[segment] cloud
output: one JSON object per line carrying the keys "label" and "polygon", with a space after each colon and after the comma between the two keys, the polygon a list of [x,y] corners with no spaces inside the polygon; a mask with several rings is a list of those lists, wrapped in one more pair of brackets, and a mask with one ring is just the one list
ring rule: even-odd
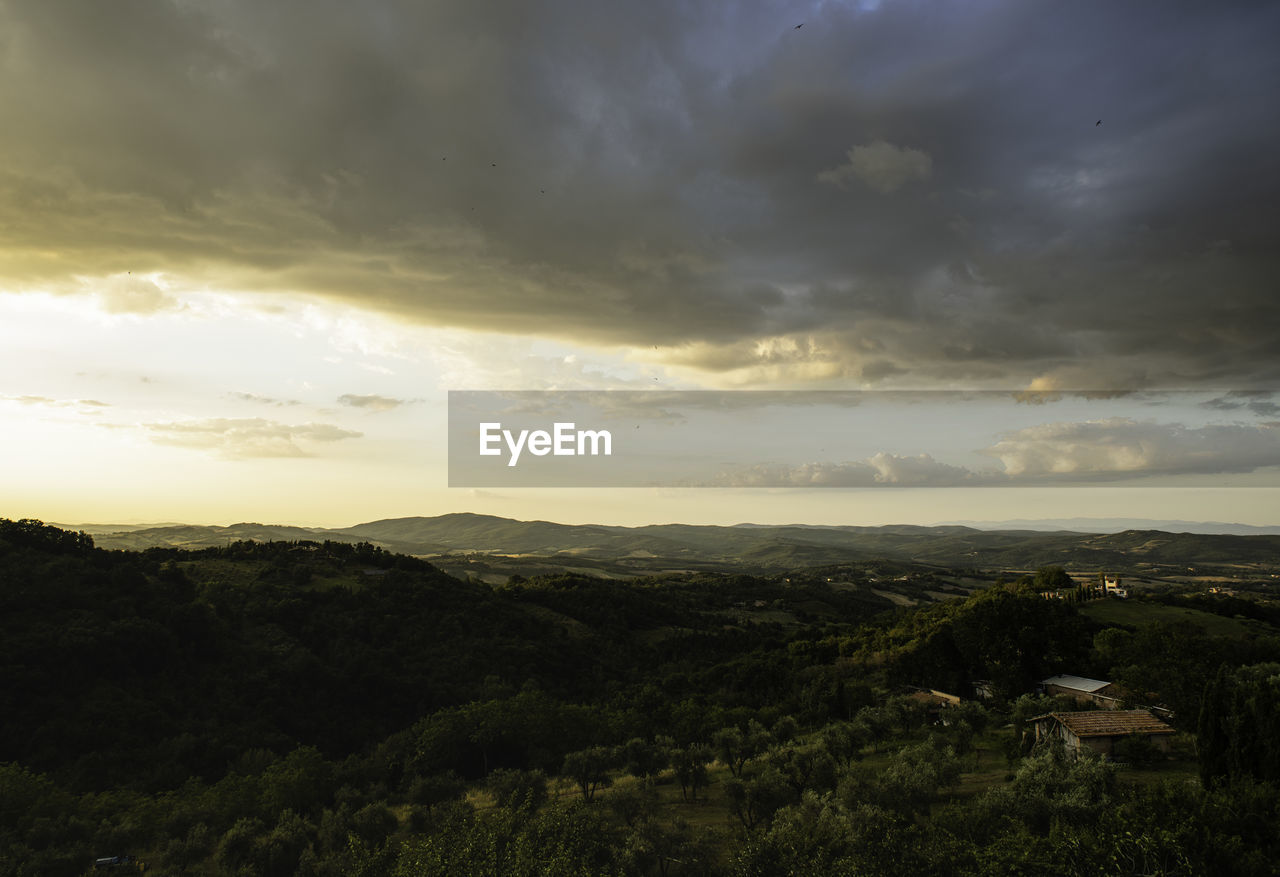
{"label": "cloud", "polygon": [[848,162],[834,168],[822,171],[817,176],[818,181],[833,185],[840,189],[847,189],[854,178],[882,194],[892,193],[908,182],[928,180],[932,172],[932,160],[928,154],[920,150],[895,146],[882,140],[878,140],[868,145],[851,147],[847,153]]}
{"label": "cloud", "polygon": [[375,412],[381,412],[391,410],[405,404],[406,400],[397,399],[378,395],[368,395],[344,394],[338,398],[338,402],[344,406],[360,408]]}
{"label": "cloud", "polygon": [[882,452],[862,461],[836,463],[768,464],[729,468],[718,474],[708,486],[729,487],[828,487],[851,488],[878,487],[936,487],[975,486],[1003,480],[998,473],[973,471],[938,461],[928,454],[902,456]]}
{"label": "cloud", "polygon": [[178,308],[179,303],[156,279],[126,274],[104,278],[96,283],[87,284],[95,289],[101,306],[106,312],[114,314],[134,314],[145,315]]}
{"label": "cloud", "polygon": [[1280,464],[1280,423],[1210,425],[1194,428],[1176,424],[1144,422],[1126,418],[1111,418],[1102,420],[1045,424],[1012,432],[981,452],[1000,461],[1005,472],[1013,479],[1109,479],[1132,476],[1240,473]]}
{"label": "cloud", "polygon": [[298,400],[283,400],[247,392],[232,392],[227,394],[231,398],[249,402],[277,407],[291,407],[303,404]]}
{"label": "cloud", "polygon": [[[676,424],[687,423],[709,412],[755,411],[764,412],[772,408],[824,408],[836,410],[855,408],[869,401],[886,401],[895,394],[832,390],[756,390],[750,391],[666,390],[649,387],[641,390],[614,389],[602,390],[456,391],[450,394],[449,407],[461,417],[501,418],[505,416],[537,416],[558,420],[570,415],[612,429],[632,428],[637,422]],[[911,401],[919,394],[908,393],[895,396],[899,400]]]}
{"label": "cloud", "polygon": [[911,456],[900,456],[881,452],[870,458],[868,462],[875,469],[877,482],[887,484],[906,486],[958,485],[977,480],[981,477],[964,468],[939,462],[927,454]]}
{"label": "cloud", "polygon": [[77,407],[93,409],[111,407],[110,403],[92,399],[61,400],[39,395],[23,395],[21,396],[0,396],[0,399],[17,402],[24,405],[30,405],[61,408],[70,407]]}
{"label": "cloud", "polygon": [[290,425],[260,418],[213,418],[201,420],[143,424],[151,440],[157,444],[193,449],[215,451],[221,456],[233,459],[257,457],[302,457],[311,455],[295,442],[331,442],[360,437],[362,433],[342,429],[332,425],[313,423]]}
{"label": "cloud", "polygon": [[1093,421],[1049,423],[1014,431],[978,453],[997,459],[999,467],[973,468],[941,462],[928,454],[905,456],[882,452],[862,460],[838,463],[814,462],[799,464],[766,463],[726,468],[701,486],[740,487],[956,487],[1039,485],[1074,485],[1180,475],[1215,475],[1252,472],[1263,468],[1280,466],[1280,421],[1249,425],[1221,424],[1192,428],[1178,424],[1142,422],[1125,417]]}
{"label": "cloud", "polygon": [[1264,417],[1273,417],[1280,414],[1280,405],[1270,399],[1274,394],[1270,391],[1231,391],[1222,396],[1203,402],[1204,407],[1216,410],[1229,411],[1246,410],[1257,416]]}
{"label": "cloud", "polygon": [[[669,0],[630,5],[370,1],[359,5],[229,0],[219,3],[7,3],[0,7],[6,74],[0,84],[7,133],[0,151],[0,286],[89,296],[114,313],[151,314],[177,305],[157,277],[178,287],[311,294],[423,324],[549,338],[604,349],[646,348],[708,380],[750,385],[805,382],[1023,387],[1047,377],[1060,389],[1275,385],[1280,378],[1280,247],[1280,171],[1272,155],[1280,124],[1271,108],[1280,80],[1272,43],[1280,15],[1273,4],[1246,4],[1225,15],[1211,4],[1053,4],[1042,2],[823,4],[800,31],[779,27],[777,8],[759,4],[691,4]],[[864,187],[894,197],[850,197]]]}

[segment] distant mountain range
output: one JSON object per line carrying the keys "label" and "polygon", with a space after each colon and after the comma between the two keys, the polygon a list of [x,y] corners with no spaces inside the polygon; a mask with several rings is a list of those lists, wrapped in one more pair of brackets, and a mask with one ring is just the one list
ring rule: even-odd
{"label": "distant mountain range", "polygon": [[91,535],[123,533],[149,529],[187,526],[179,522],[160,522],[136,524],[96,524],[90,523],[72,524],[53,522],[46,522],[53,526],[73,532],[85,532]]}
{"label": "distant mountain range", "polygon": [[1160,530],[1165,532],[1222,535],[1280,535],[1280,526],[1257,526],[1237,523],[1123,518],[1077,518],[1063,519],[1023,519],[1000,521],[964,521],[946,522],[943,526],[966,526],[984,530],[1005,530],[1068,531],[1095,533],[1114,533],[1129,530]]}
{"label": "distant mountain range", "polygon": [[[895,525],[876,527],[845,526],[767,525],[709,526],[674,524],[633,527],[526,521],[469,513],[436,516],[386,519],[343,528],[313,528],[246,523],[225,526],[170,525],[104,532],[86,527],[100,547],[138,549],[156,546],[199,548],[217,546],[240,540],[371,542],[398,553],[435,556],[474,553],[493,557],[514,555],[552,558],[563,568],[609,565],[635,570],[714,566],[756,571],[774,571],[888,559],[951,567],[1028,568],[1057,563],[1078,569],[1203,565],[1280,568],[1280,534],[1174,533],[1159,529],[1131,528],[1112,533],[1084,532],[1084,528],[1103,529],[1089,519],[1029,522],[1017,529],[987,529],[960,524],[933,526]],[[1049,530],[1056,522],[1072,526]]]}
{"label": "distant mountain range", "polygon": [[112,529],[110,525],[55,525],[67,530],[83,531],[94,537],[95,544],[104,548],[140,549],[150,547],[202,548],[223,545],[235,541],[276,541],[325,540],[356,542],[361,540],[353,537],[344,538],[339,530],[253,523],[238,523],[226,527],[182,524],[126,525],[119,529]]}

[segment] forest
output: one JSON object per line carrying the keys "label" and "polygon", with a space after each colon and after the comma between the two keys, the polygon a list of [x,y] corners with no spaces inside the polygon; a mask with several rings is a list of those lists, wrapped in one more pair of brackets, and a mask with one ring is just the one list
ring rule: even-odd
{"label": "forest", "polygon": [[[1078,600],[1044,598],[1067,579],[1052,566],[940,602],[898,607],[861,586],[833,587],[823,576],[700,572],[616,581],[566,573],[488,583],[449,576],[426,561],[358,541],[235,542],[205,549],[103,550],[88,536],[28,520],[0,521],[0,875],[80,875],[98,871],[204,875],[916,875],[1273,874],[1280,851],[1280,629],[1275,601],[1166,594],[1131,601],[1181,618],[1123,625],[1100,619]],[[1134,737],[1105,760],[1034,742],[1033,718],[1085,708],[1073,699],[1035,694],[1037,681],[1058,672],[1113,681],[1129,706],[1158,707],[1176,732],[1167,754]]]}

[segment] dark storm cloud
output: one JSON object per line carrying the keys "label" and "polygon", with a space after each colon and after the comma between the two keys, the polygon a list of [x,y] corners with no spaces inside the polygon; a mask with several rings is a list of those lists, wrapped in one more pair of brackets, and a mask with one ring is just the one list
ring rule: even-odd
{"label": "dark storm cloud", "polygon": [[[1276,295],[1280,184],[1274,95],[1280,87],[1280,8],[1273,4],[913,2],[783,7],[772,4],[474,3],[0,2],[0,160],[0,270],[12,287],[65,286],[67,279],[169,270],[233,288],[309,290],[426,322],[662,349],[658,356],[749,382],[857,380],[1103,390],[1150,386],[1260,386],[1280,380]],[[143,311],[170,306],[156,289],[101,293],[118,310]]]}
{"label": "dark storm cloud", "polygon": [[1222,396],[1203,402],[1203,407],[1223,411],[1247,411],[1259,417],[1273,417],[1280,414],[1280,404],[1272,401],[1273,393],[1268,391],[1231,391]]}

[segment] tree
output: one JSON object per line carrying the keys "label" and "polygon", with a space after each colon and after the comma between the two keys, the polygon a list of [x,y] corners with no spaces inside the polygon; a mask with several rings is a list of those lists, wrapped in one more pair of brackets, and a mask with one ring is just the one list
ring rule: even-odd
{"label": "tree", "polygon": [[708,784],[709,778],[706,765],[712,756],[710,748],[701,744],[693,744],[673,751],[671,760],[684,800],[696,800],[698,790]]}
{"label": "tree", "polygon": [[1110,672],[1116,667],[1129,662],[1134,637],[1130,631],[1117,627],[1109,627],[1098,632],[1093,639],[1093,651],[1099,664]]}
{"label": "tree", "polygon": [[1203,629],[1191,621],[1159,622],[1143,626],[1134,634],[1127,649],[1129,664],[1115,669],[1113,677],[1120,686],[1134,692],[1148,702],[1154,701],[1168,707],[1178,716],[1195,722],[1201,712],[1201,700],[1219,665],[1245,663],[1239,656],[1240,644],[1238,640],[1207,635]]}
{"label": "tree", "polygon": [[728,727],[717,731],[712,738],[712,744],[719,760],[729,768],[731,776],[739,778],[743,767],[751,754],[744,744],[744,736],[741,730],[735,727]]}
{"label": "tree", "polygon": [[722,728],[713,735],[712,742],[716,755],[730,770],[731,776],[740,777],[744,766],[748,760],[765,751],[775,737],[753,718],[749,723],[745,733],[737,727]]}
{"label": "tree", "polygon": [[[660,877],[667,877],[673,873],[694,875],[709,873],[709,864],[714,858],[714,848],[705,836],[695,834],[683,818],[676,817],[668,828],[651,819],[645,819],[636,824],[627,838],[621,852],[621,858],[628,874],[656,874]],[[673,871],[673,865],[678,867],[679,871]]]}
{"label": "tree", "polygon": [[792,788],[781,771],[771,763],[759,768],[754,768],[740,778],[731,778],[724,781],[723,788],[731,809],[746,829],[750,831],[768,823],[777,811],[793,800]]}
{"label": "tree", "polygon": [[808,793],[799,802],[778,811],[767,829],[748,838],[738,850],[733,860],[731,873],[743,877],[772,877],[777,874],[792,877],[853,877],[857,875],[909,875],[944,872],[935,863],[927,862],[923,832],[897,815],[868,803],[847,807],[838,801]]}
{"label": "tree", "polygon": [[[284,811],[271,832],[254,840],[251,854],[259,872],[267,877],[289,877],[296,872],[301,855],[313,841],[316,833],[314,826],[292,811]],[[395,818],[388,813],[393,825]]]}
{"label": "tree", "polygon": [[577,783],[582,792],[583,800],[587,802],[594,800],[596,789],[610,784],[609,771],[618,764],[618,752],[615,748],[597,746],[571,753],[565,757],[563,772]]}
{"label": "tree", "polygon": [[1160,749],[1154,744],[1149,735],[1131,734],[1114,743],[1111,754],[1113,759],[1138,767],[1144,767],[1160,760],[1162,756]]}
{"label": "tree", "polygon": [[630,828],[634,828],[640,821],[652,818],[658,801],[657,792],[651,780],[647,778],[624,777],[613,786],[605,800],[606,805]]}
{"label": "tree", "polygon": [[622,749],[621,756],[624,767],[632,776],[640,778],[657,776],[667,765],[667,749],[657,741],[651,743],[640,737],[629,739]]}
{"label": "tree", "polygon": [[861,750],[871,736],[866,724],[854,722],[839,722],[828,725],[821,730],[821,739],[828,752],[840,763],[846,765],[859,758]]}
{"label": "tree", "polygon": [[416,779],[409,787],[408,797],[413,804],[430,808],[442,803],[458,798],[466,789],[466,784],[454,773],[449,772],[441,774],[434,774]]}
{"label": "tree", "polygon": [[1280,664],[1264,663],[1230,670],[1222,666],[1213,681],[1206,686],[1198,724],[1198,749],[1202,779],[1207,784],[1223,780],[1233,781],[1245,777],[1280,784]]}
{"label": "tree", "polygon": [[939,746],[933,740],[903,748],[894,756],[886,767],[875,776],[874,785],[880,805],[908,816],[925,812],[943,788],[954,785],[960,777],[960,766],[953,749],[948,746]]}
{"label": "tree", "polygon": [[836,775],[836,764],[834,759],[822,743],[793,744],[770,752],[769,759],[770,763],[776,765],[797,798],[809,790],[828,790],[834,787]]}
{"label": "tree", "polygon": [[1012,699],[1027,690],[1053,667],[1069,666],[1083,662],[1088,641],[1086,623],[1074,608],[1059,600],[1046,600],[1029,588],[1006,588],[996,587],[983,592],[961,605],[951,626],[951,634],[970,678],[989,678],[998,696]]}
{"label": "tree", "polygon": [[1038,591],[1050,591],[1066,589],[1075,587],[1073,580],[1062,566],[1043,566],[1036,570],[1033,585]]}
{"label": "tree", "polygon": [[403,847],[394,870],[369,871],[370,875],[391,873],[399,877],[417,877],[424,874],[492,875],[498,877],[614,877],[621,874],[611,832],[604,815],[580,802],[550,805],[535,812],[498,808],[485,814],[459,813],[432,832],[415,838]]}
{"label": "tree", "polygon": [[529,771],[500,768],[490,773],[485,784],[498,806],[520,807],[525,806],[536,809],[546,802],[548,796],[546,775],[540,770]]}
{"label": "tree", "polygon": [[1010,788],[1014,801],[1009,809],[1033,834],[1048,835],[1055,824],[1063,823],[1076,827],[1091,826],[1097,823],[1115,790],[1115,767],[1098,756],[1086,753],[1080,757],[1071,757],[1059,746],[1047,747],[1024,760]]}
{"label": "tree", "polygon": [[272,764],[263,771],[262,778],[263,807],[269,818],[287,809],[302,813],[318,813],[333,792],[333,768],[313,746],[297,748],[283,759]]}
{"label": "tree", "polygon": [[243,866],[252,864],[255,841],[265,828],[260,820],[245,818],[237,821],[223,836],[218,845],[216,856],[219,863],[231,873],[236,873]]}

